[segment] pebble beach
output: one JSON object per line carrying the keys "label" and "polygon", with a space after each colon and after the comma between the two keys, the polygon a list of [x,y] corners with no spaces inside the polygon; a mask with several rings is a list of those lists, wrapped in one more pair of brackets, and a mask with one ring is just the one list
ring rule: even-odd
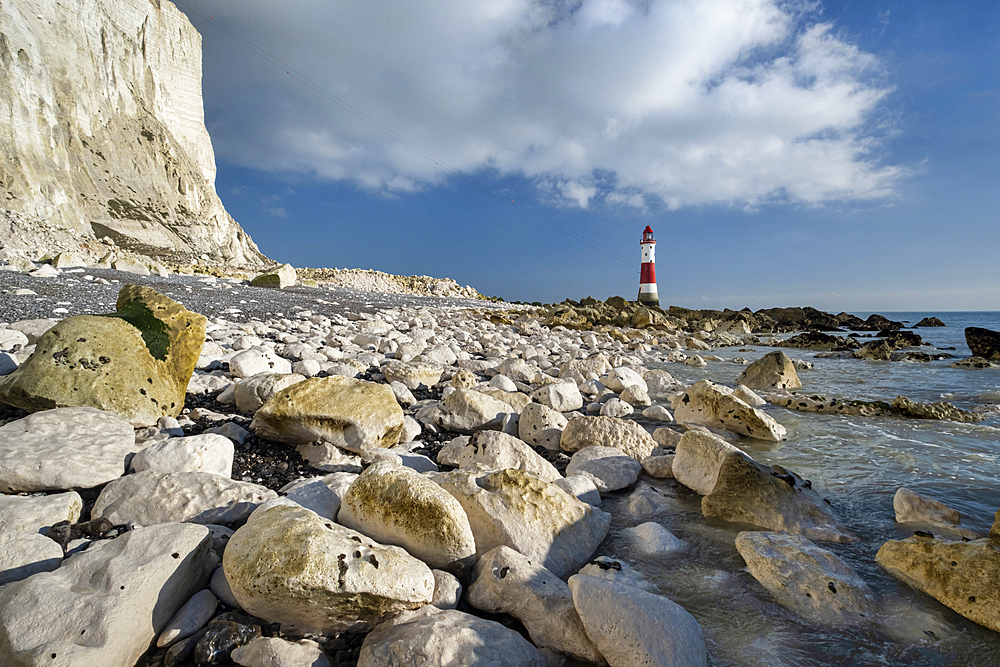
{"label": "pebble beach", "polygon": [[[661,312],[633,310],[629,324],[567,328],[565,310],[466,298],[366,291],[329,285],[258,288],[245,280],[201,275],[138,275],[110,269],[78,267],[58,270],[0,271],[0,540],[0,663],[15,665],[627,665],[1000,664],[1000,529],[994,521],[1000,492],[992,476],[1000,424],[1000,367],[986,359],[976,369],[951,366],[973,354],[959,347],[962,328],[916,329],[927,341],[902,340],[898,360],[872,361],[854,353],[783,347],[789,337],[717,320],[686,327]],[[953,479],[955,453],[980,447],[983,458],[964,464],[969,476]],[[74,404],[51,398],[54,387],[96,397]],[[115,380],[110,392],[80,379],[102,371]],[[115,374],[133,352],[150,371]]]}

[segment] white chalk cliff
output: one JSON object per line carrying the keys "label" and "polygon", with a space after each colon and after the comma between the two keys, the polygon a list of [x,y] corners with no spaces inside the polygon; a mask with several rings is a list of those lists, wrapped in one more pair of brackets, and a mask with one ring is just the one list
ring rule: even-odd
{"label": "white chalk cliff", "polygon": [[[267,261],[250,238],[226,211],[215,190],[215,156],[204,121],[201,81],[201,36],[184,14],[168,0],[0,0],[0,209],[8,220],[41,220],[73,229],[86,236],[109,237],[122,247],[145,254],[165,256],[178,261],[196,261],[205,253],[214,261],[251,267]],[[0,248],[11,230],[0,225]]]}

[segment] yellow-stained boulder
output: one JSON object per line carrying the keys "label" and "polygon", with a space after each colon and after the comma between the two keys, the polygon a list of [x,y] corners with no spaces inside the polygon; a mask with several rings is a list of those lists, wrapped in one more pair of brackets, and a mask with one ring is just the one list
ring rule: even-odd
{"label": "yellow-stained boulder", "polygon": [[119,293],[116,312],[108,315],[83,315],[66,318],[38,338],[35,351],[17,370],[0,380],[0,401],[32,412],[60,407],[89,406],[118,414],[136,426],[151,426],[164,416],[177,417],[184,405],[185,393],[205,339],[206,318],[147,287],[126,284]]}
{"label": "yellow-stained boulder", "polygon": [[400,546],[433,568],[449,570],[462,575],[469,573],[474,565],[476,549],[475,540],[464,509],[454,497],[428,478],[413,470],[388,461],[378,461],[365,470],[351,485],[342,500],[338,521],[344,525],[360,532],[381,543]]}
{"label": "yellow-stained boulder", "polygon": [[331,376],[320,378],[314,377],[287,387],[274,395],[255,413],[251,428],[259,436],[269,440],[297,445],[323,440],[358,454],[376,447],[390,447],[396,444],[403,426],[403,412],[389,386],[340,376]]}

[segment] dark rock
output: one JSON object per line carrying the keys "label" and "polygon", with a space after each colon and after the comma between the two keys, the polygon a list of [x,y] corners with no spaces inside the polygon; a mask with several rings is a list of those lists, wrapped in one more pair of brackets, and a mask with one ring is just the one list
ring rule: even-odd
{"label": "dark rock", "polygon": [[163,660],[164,667],[179,667],[187,662],[193,656],[195,648],[198,643],[206,635],[206,629],[201,629],[193,635],[174,644],[167,650]]}
{"label": "dark rock", "polygon": [[812,331],[800,334],[780,343],[779,346],[799,349],[822,350],[831,350],[833,351],[855,349],[859,347],[858,343],[853,339],[845,337],[839,337],[819,332]]}
{"label": "dark rock", "polygon": [[943,327],[948,326],[942,321],[936,317],[925,317],[916,324],[915,327]]}
{"label": "dark rock", "polygon": [[205,634],[196,644],[194,648],[194,660],[199,663],[209,663],[221,658],[227,658],[232,650],[248,643],[253,639],[262,635],[261,625],[254,623],[255,618],[235,612],[226,612],[212,619],[204,630]]}
{"label": "dark rock", "polygon": [[917,334],[911,331],[895,330],[884,330],[879,332],[878,337],[884,338],[889,345],[894,349],[899,349],[924,345],[922,338]]}
{"label": "dark rock", "polygon": [[69,521],[64,520],[53,525],[46,534],[46,536],[58,543],[65,551],[67,545],[71,538],[72,527]]}
{"label": "dark rock", "polygon": [[1000,360],[1000,332],[977,327],[969,327],[965,329],[965,335],[967,343],[974,356],[990,360]]}
{"label": "dark rock", "polygon": [[857,330],[864,331],[881,331],[902,329],[903,325],[902,322],[893,321],[879,314],[871,314]]}
{"label": "dark rock", "polygon": [[892,352],[894,348],[885,340],[880,339],[868,342],[861,346],[862,347],[854,352],[855,356],[859,358],[875,360],[889,360]]}

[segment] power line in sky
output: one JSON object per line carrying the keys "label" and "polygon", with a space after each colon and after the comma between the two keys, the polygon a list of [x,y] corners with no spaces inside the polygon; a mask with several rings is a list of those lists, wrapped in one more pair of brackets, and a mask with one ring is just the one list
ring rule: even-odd
{"label": "power line in sky", "polygon": [[318,95],[334,103],[342,109],[368,124],[413,152],[440,167],[449,175],[462,180],[514,208],[526,216],[556,228],[564,234],[612,258],[631,266],[634,262],[583,235],[552,220],[502,195],[485,183],[457,168],[401,135],[336,95],[227,25],[195,5],[193,0],[174,0],[179,5],[183,5],[244,46]]}

